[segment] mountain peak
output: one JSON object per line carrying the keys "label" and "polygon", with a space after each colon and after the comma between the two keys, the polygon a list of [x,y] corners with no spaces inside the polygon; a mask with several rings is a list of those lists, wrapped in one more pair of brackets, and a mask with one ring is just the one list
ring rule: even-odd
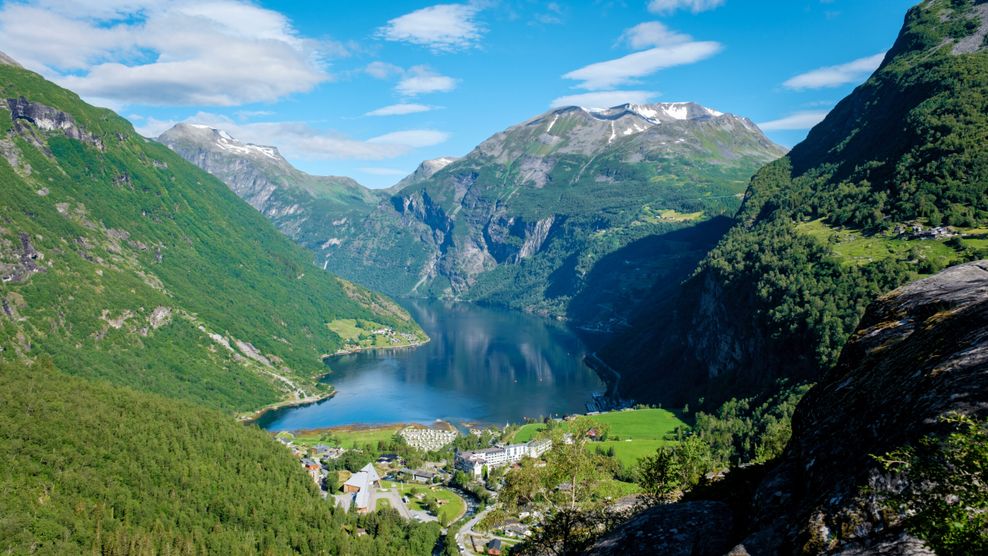
{"label": "mountain peak", "polygon": [[406,187],[430,178],[435,174],[458,160],[458,157],[445,156],[434,159],[426,160],[421,163],[413,173],[407,176],[390,188],[388,188],[388,192],[397,192]]}
{"label": "mountain peak", "polygon": [[613,120],[627,116],[639,117],[653,124],[675,121],[706,120],[722,116],[724,113],[708,108],[693,102],[672,102],[670,103],[642,104],[628,103],[605,109],[587,108],[580,108],[596,119]]}
{"label": "mountain peak", "polygon": [[284,161],[277,148],[272,146],[266,146],[247,143],[238,140],[225,131],[208,125],[188,123],[179,123],[159,136],[158,140],[165,143],[171,143],[181,139],[190,140],[200,144],[207,143],[221,150],[238,155],[265,157],[277,162]]}

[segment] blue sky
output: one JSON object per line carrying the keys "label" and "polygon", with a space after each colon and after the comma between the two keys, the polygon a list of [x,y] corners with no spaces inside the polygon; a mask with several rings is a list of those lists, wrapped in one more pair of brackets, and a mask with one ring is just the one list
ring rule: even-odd
{"label": "blue sky", "polygon": [[315,174],[348,175],[373,188],[391,185],[425,159],[464,154],[492,134],[562,104],[601,106],[630,101],[691,101],[752,118],[776,141],[790,147],[803,138],[809,128],[873,70],[893,41],[913,0],[650,0],[559,2],[528,0],[480,0],[464,3],[195,0],[33,0],[0,3],[0,49],[30,68],[129,118],[141,133],[156,134],[178,121],[193,121],[221,127],[244,141],[275,145],[298,167]]}

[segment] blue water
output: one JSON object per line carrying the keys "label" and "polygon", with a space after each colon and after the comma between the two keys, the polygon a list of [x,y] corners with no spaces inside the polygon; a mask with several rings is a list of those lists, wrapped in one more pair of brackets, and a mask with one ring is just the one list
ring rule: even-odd
{"label": "blue water", "polygon": [[327,359],[331,372],[326,378],[338,391],[336,397],[311,406],[285,409],[265,415],[258,423],[267,430],[298,430],[350,424],[427,423],[440,419],[456,422],[501,424],[546,416],[585,411],[585,402],[605,388],[594,372],[583,363],[585,348],[579,339],[563,325],[517,312],[486,308],[473,305],[414,300],[405,302],[407,308],[430,337],[432,342],[415,349],[366,352]]}

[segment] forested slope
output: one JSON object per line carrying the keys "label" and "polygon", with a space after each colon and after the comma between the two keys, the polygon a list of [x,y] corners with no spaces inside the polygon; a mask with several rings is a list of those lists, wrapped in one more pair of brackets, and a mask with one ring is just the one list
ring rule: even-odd
{"label": "forested slope", "polygon": [[[429,555],[439,535],[439,526],[405,522],[393,511],[360,518],[345,515],[319,496],[318,490],[290,453],[259,429],[238,424],[224,413],[60,373],[45,361],[31,366],[0,364],[0,524],[0,553],[11,554],[323,554]],[[356,535],[360,528],[370,535]]]}
{"label": "forested slope", "polygon": [[988,4],[966,0],[927,0],[909,11],[901,34],[876,73],[842,102],[787,156],[766,166],[752,179],[736,224],[700,265],[673,302],[656,307],[634,332],[619,338],[603,351],[602,357],[626,376],[622,384],[633,397],[680,402],[706,394],[708,401],[758,391],[781,377],[812,381],[831,366],[870,300],[914,277],[983,255],[988,247],[988,153],[983,146],[988,143]]}

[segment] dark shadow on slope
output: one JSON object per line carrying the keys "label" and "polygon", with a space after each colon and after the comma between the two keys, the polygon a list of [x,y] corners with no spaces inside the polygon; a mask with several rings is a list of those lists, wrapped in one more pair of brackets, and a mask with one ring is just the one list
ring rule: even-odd
{"label": "dark shadow on slope", "polygon": [[572,322],[582,324],[584,329],[618,333],[641,326],[640,321],[650,319],[678,289],[681,282],[687,278],[699,262],[730,228],[734,220],[724,216],[719,216],[689,227],[640,239],[600,259],[590,272],[580,293],[575,296],[568,306],[567,317]]}

